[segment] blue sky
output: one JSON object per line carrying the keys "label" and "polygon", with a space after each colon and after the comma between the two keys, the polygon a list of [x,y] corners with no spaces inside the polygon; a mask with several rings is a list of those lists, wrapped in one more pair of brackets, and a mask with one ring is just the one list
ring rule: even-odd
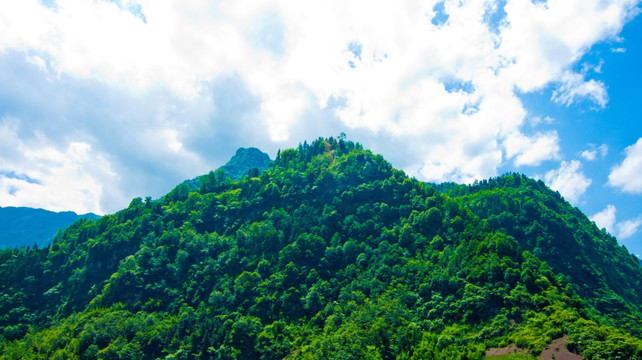
{"label": "blue sky", "polygon": [[159,197],[181,181],[202,174],[225,163],[240,146],[255,146],[273,156],[279,148],[295,147],[301,141],[344,132],[418,179],[432,182],[453,181],[466,183],[515,171],[541,179],[606,229],[635,254],[642,254],[642,129],[639,96],[641,92],[642,26],[639,0],[445,0],[393,2],[361,1],[261,1],[24,0],[0,4],[0,147],[0,206],[26,206],[82,212],[111,213],[125,207],[134,196]]}

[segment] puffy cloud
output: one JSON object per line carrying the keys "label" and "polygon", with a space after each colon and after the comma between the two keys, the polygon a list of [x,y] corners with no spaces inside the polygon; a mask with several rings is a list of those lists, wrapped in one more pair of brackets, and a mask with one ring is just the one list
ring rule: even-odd
{"label": "puffy cloud", "polygon": [[642,218],[638,217],[637,219],[626,220],[626,221],[617,224],[617,228],[618,230],[617,234],[618,238],[622,240],[631,237],[637,233],[639,228],[642,224]]}
{"label": "puffy cloud", "polygon": [[[600,0],[550,0],[544,3],[521,0],[373,2],[363,0],[347,1],[180,1],[129,0],[118,4],[106,1],[57,0],[54,7],[46,7],[38,0],[25,0],[13,3],[0,3],[0,58],[22,56],[21,73],[8,66],[0,71],[0,82],[11,85],[0,90],[0,113],[17,116],[58,144],[55,148],[64,154],[71,141],[89,144],[93,152],[105,154],[127,197],[148,191],[157,196],[183,178],[221,164],[236,146],[262,146],[267,152],[311,135],[308,129],[323,130],[312,137],[345,131],[363,136],[372,148],[387,149],[394,143],[396,164],[422,179],[434,181],[450,180],[467,182],[494,175],[508,160],[517,166],[534,166],[559,157],[560,139],[555,131],[524,133],[527,112],[518,95],[559,83],[553,99],[568,106],[586,98],[602,108],[608,99],[604,84],[572,72],[570,68],[594,43],[617,36],[638,0],[605,3]],[[111,212],[119,207],[114,203],[102,207]]]}
{"label": "puffy cloud", "polygon": [[82,142],[71,142],[61,149],[51,144],[41,134],[27,143],[17,138],[19,120],[5,118],[0,125],[0,137],[5,147],[11,147],[13,151],[3,152],[0,156],[0,202],[5,206],[22,206],[41,207],[56,211],[73,210],[79,213],[93,212],[100,214],[104,212],[101,203],[104,187],[115,181],[116,175],[112,170],[109,162],[104,155],[93,150],[89,144]]}
{"label": "puffy cloud", "polygon": [[509,135],[505,141],[506,146],[507,158],[514,158],[514,162],[515,166],[532,165],[539,165],[543,160],[558,159],[560,148],[558,135],[556,131],[552,131],[545,133],[538,133],[531,137],[528,137],[520,133],[513,134]]}
{"label": "puffy cloud", "polygon": [[613,235],[617,236],[620,241],[631,237],[637,233],[641,225],[642,227],[642,216],[620,222],[616,222],[616,214],[617,210],[614,205],[609,204],[604,210],[593,215],[590,219],[595,222],[598,227],[604,228]]}
{"label": "puffy cloud", "polygon": [[582,151],[580,154],[581,157],[589,161],[593,161],[597,159],[599,154],[599,156],[602,159],[607,155],[608,151],[608,146],[605,144],[603,144],[598,147],[594,146],[596,145],[591,144],[589,149]]}
{"label": "puffy cloud", "polygon": [[595,160],[597,155],[597,151],[595,150],[585,150],[580,154],[581,156],[581,157],[589,161],[591,161]]}
{"label": "puffy cloud", "polygon": [[636,143],[626,148],[625,151],[626,157],[621,163],[613,167],[608,177],[608,185],[618,188],[624,192],[636,194],[642,193],[642,171],[642,137]]}
{"label": "puffy cloud", "polygon": [[550,0],[545,2],[523,1],[507,1],[505,8],[509,25],[501,34],[502,40],[501,47],[507,58],[513,60],[506,68],[506,72],[520,89],[527,91],[543,87],[551,81],[571,82],[574,89],[583,83],[583,79],[579,79],[566,69],[569,65],[579,59],[584,52],[595,42],[614,36],[620,31],[625,21],[634,14],[637,1],[622,1],[606,3],[602,1],[562,0]]}
{"label": "puffy cloud", "polygon": [[577,204],[580,198],[591,184],[592,180],[586,177],[581,170],[581,162],[574,160],[570,162],[562,161],[559,169],[548,171],[544,176],[545,183],[552,189],[557,191],[568,200],[571,204]]}
{"label": "puffy cloud", "polygon": [[610,233],[615,234],[616,212],[616,206],[609,204],[605,209],[593,215],[590,219],[595,222],[598,227],[606,229]]}
{"label": "puffy cloud", "polygon": [[[126,206],[133,197],[142,196],[159,197],[183,180],[202,174],[221,165],[230,158],[238,147],[257,146],[275,154],[277,147],[266,138],[263,126],[252,126],[259,104],[243,83],[233,76],[210,80],[204,85],[198,98],[186,101],[172,92],[160,88],[137,92],[121,87],[109,87],[97,80],[79,81],[62,74],[59,78],[43,72],[29,73],[36,65],[20,61],[25,58],[19,53],[9,51],[0,54],[0,69],[8,70],[0,73],[0,82],[8,86],[0,88],[0,113],[5,112],[13,115],[4,118],[3,136],[0,136],[0,153],[6,161],[3,169],[23,169],[24,156],[17,144],[31,144],[33,148],[50,147],[64,153],[70,143],[87,143],[91,149],[90,154],[100,154],[108,163],[114,177],[92,177],[102,185],[102,191],[93,195],[78,193],[89,198],[100,197],[100,206],[92,211],[113,212]],[[55,211],[61,209],[47,201],[47,196],[55,196],[56,190],[42,191],[41,206]],[[79,202],[70,201],[67,210],[83,211],[87,206],[78,206]],[[76,183],[73,172],[66,172],[70,177],[66,182],[71,185]],[[21,205],[21,198],[12,197],[11,205]],[[22,205],[35,206],[34,202],[25,200]],[[18,175],[23,170],[14,170]]]}

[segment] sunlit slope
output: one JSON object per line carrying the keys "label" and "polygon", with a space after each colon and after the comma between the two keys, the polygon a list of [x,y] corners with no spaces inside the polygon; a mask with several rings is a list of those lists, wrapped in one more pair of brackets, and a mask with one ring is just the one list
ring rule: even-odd
{"label": "sunlit slope", "polygon": [[[134,199],[129,207],[116,214],[74,224],[47,249],[0,252],[1,358],[244,359],[316,358],[435,359],[481,358],[486,348],[514,343],[537,354],[552,340],[567,333],[569,349],[590,358],[634,358],[642,355],[642,343],[636,336],[640,333],[639,290],[622,291],[636,286],[641,269],[633,267],[614,278],[603,274],[596,284],[586,284],[570,270],[583,267],[601,270],[610,262],[596,256],[634,260],[607,237],[598,254],[579,241],[585,257],[547,258],[526,238],[479,212],[473,201],[484,198],[482,192],[442,194],[432,186],[411,179],[380,157],[352,142],[328,138],[279,152],[267,171],[253,171],[237,182],[212,174],[200,177],[194,190],[181,185],[158,201]],[[541,223],[538,235],[559,241],[544,218],[561,216],[566,222],[584,224],[583,215],[568,206],[560,197],[551,196],[544,207],[536,207],[528,221]],[[561,209],[557,215],[539,214],[546,209]],[[612,299],[617,308],[600,306]],[[508,193],[513,185],[497,185]]]}

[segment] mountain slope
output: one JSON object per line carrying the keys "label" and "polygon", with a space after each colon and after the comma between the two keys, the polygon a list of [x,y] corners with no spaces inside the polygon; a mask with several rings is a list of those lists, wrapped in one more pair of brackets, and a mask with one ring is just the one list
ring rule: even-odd
{"label": "mountain slope", "polygon": [[[514,343],[537,354],[552,340],[568,334],[568,348],[589,358],[642,358],[641,324],[629,320],[639,318],[639,289],[619,293],[611,277],[604,276],[605,288],[619,295],[631,318],[622,315],[619,310],[599,306],[608,294],[576,283],[576,279],[544,261],[542,256],[487,217],[479,216],[468,199],[442,194],[433,187],[411,179],[356,143],[328,138],[280,152],[267,171],[232,182],[208,175],[193,192],[180,185],[157,202],[134,199],[126,210],[97,220],[76,222],[47,249],[0,251],[0,358],[102,358],[143,359],[170,358],[277,359],[281,358],[480,359],[486,348]],[[570,259],[568,266],[598,268],[605,260],[590,256],[578,263]],[[642,270],[638,267],[616,278],[634,288]],[[617,245],[598,237],[603,256],[617,255]],[[554,234],[552,241],[564,251],[568,241]],[[566,217],[563,221],[583,223],[582,214]],[[562,200],[551,196],[549,207],[564,206]]]}
{"label": "mountain slope", "polygon": [[[593,306],[605,312],[623,315],[639,313],[642,309],[642,275],[639,264],[639,259],[617,244],[616,239],[607,233],[603,232],[578,209],[566,202],[559,194],[546,187],[543,182],[534,180],[518,174],[510,174],[502,177],[467,186],[451,184],[443,187],[446,192],[487,222],[493,229],[499,229],[517,240],[522,248],[529,250],[540,259],[548,263],[554,271],[566,275],[577,293],[581,296],[593,302]],[[632,322],[639,322],[640,318],[628,318]]]}
{"label": "mountain slope", "polygon": [[40,247],[44,247],[50,244],[55,236],[57,231],[70,225],[81,218],[98,218],[99,216],[91,213],[80,215],[70,211],[66,212],[54,212],[41,209],[37,209],[25,207],[0,207],[0,248],[27,246],[32,246],[35,244]]}

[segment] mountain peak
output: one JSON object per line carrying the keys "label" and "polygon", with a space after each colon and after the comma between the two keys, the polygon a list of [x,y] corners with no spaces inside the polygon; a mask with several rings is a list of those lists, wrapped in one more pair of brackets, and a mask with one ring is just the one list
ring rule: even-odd
{"label": "mountain peak", "polygon": [[195,190],[201,187],[204,181],[207,181],[207,177],[214,177],[217,173],[221,180],[228,178],[234,181],[242,179],[250,170],[256,169],[257,174],[266,169],[271,162],[269,155],[254,147],[244,148],[242,147],[237,149],[236,153],[228,162],[217,169],[211,171],[207,174],[199,176],[195,178],[184,181],[171,191],[173,192],[182,187],[187,186],[187,191]]}
{"label": "mountain peak", "polygon": [[245,148],[241,147],[236,152],[234,156],[224,165],[220,169],[225,170],[225,175],[233,180],[237,180],[246,175],[248,171],[254,168],[258,169],[259,171],[267,169],[268,166],[271,161],[269,155],[254,147]]}

